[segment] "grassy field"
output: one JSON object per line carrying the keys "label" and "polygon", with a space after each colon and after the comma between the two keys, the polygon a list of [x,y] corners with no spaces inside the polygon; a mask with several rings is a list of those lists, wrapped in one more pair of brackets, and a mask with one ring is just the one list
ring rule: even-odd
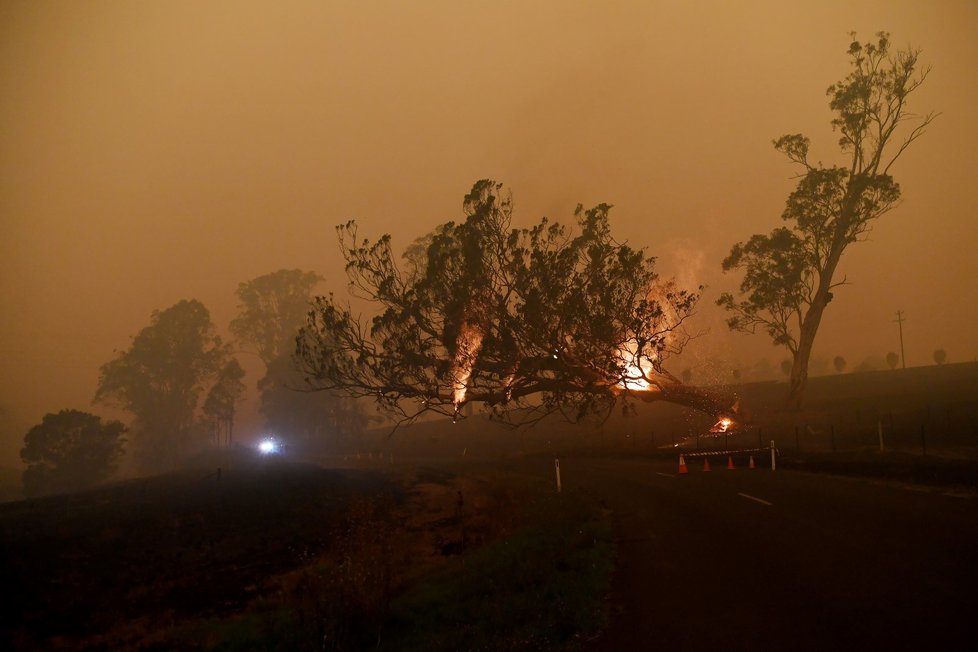
{"label": "grassy field", "polygon": [[401,467],[381,471],[337,470],[280,462],[236,466],[217,474],[185,473],[131,482],[87,493],[0,505],[5,591],[15,599],[0,621],[5,649],[424,650],[485,649],[574,649],[602,628],[613,563],[609,516],[585,496],[568,492],[559,496],[545,479],[525,476],[501,466],[471,466],[451,472]]}

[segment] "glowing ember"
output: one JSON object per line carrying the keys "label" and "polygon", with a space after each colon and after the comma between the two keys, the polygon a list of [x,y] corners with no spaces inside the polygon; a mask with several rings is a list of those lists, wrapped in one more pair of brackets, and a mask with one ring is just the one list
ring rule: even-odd
{"label": "glowing ember", "polygon": [[710,430],[710,432],[719,433],[723,433],[727,432],[732,427],[733,423],[731,419],[727,417],[722,417]]}

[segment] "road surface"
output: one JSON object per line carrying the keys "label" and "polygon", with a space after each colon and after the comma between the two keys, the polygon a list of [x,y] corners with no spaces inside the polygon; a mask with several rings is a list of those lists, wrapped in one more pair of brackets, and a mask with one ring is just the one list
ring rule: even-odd
{"label": "road surface", "polygon": [[725,470],[725,459],[713,458],[713,471],[704,474],[701,460],[688,459],[689,475],[676,475],[677,465],[663,460],[561,459],[564,491],[582,490],[596,497],[612,512],[619,557],[613,588],[611,624],[594,650],[780,649],[791,650],[978,649],[978,498],[941,490],[913,488],[865,480],[765,469]]}

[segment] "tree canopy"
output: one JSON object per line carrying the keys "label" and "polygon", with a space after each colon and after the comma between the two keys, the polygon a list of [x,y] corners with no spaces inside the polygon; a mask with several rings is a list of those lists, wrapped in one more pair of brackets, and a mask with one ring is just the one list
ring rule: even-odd
{"label": "tree canopy", "polygon": [[216,334],[207,309],[197,300],[183,300],[163,311],[153,311],[151,323],[136,335],[130,348],[102,366],[95,400],[121,407],[134,415],[133,444],[138,457],[145,467],[151,469],[164,468],[173,463],[179,451],[184,451],[192,442],[199,397],[229,360],[230,351]]}
{"label": "tree canopy", "polygon": [[788,403],[798,407],[803,399],[812,347],[824,312],[836,288],[847,281],[836,279],[836,271],[846,247],[863,239],[876,220],[896,206],[901,190],[889,173],[893,164],[937,116],[932,113],[920,117],[909,111],[909,98],[927,78],[929,69],[920,69],[918,49],[891,51],[889,35],[881,31],[874,42],[861,43],[854,38],[848,50],[851,70],[847,77],[828,88],[829,105],[834,114],[831,125],[840,136],[838,143],[846,164],[829,166],[809,160],[810,139],[800,134],[785,135],[774,141],[775,148],[802,169],[796,187],[788,198],[782,217],[787,225],[734,245],[722,264],[724,271],[738,270],[743,273],[739,298],[724,292],[716,302],[730,312],[729,328],[752,333],[759,327],[771,337],[774,344],[786,347],[793,354]]}
{"label": "tree canopy", "polygon": [[319,274],[296,269],[289,270],[283,269],[239,284],[236,294],[239,300],[238,315],[230,322],[230,331],[242,345],[251,346],[267,366],[279,358],[291,356],[295,349],[295,337],[303,324],[310,309],[314,288],[323,279]]}
{"label": "tree canopy", "polygon": [[842,373],[845,369],[847,365],[847,362],[843,356],[839,355],[833,359],[833,364],[834,368],[837,373]]}
{"label": "tree canopy", "polygon": [[887,365],[892,369],[896,369],[896,368],[900,361],[900,355],[892,351],[887,353],[886,358]]}
{"label": "tree canopy", "polygon": [[244,392],[245,386],[242,381],[246,373],[236,359],[232,358],[222,366],[203,403],[203,413],[215,437],[217,445],[224,445],[230,447],[233,439],[233,427],[237,404]]}
{"label": "tree canopy", "polygon": [[59,412],[46,414],[41,423],[31,428],[25,435],[21,458],[28,465],[23,474],[24,493],[30,498],[41,494],[75,491],[87,488],[106,480],[114,473],[123,450],[125,426],[117,421],[102,422],[100,417],[84,412],[66,409]]}
{"label": "tree canopy", "polygon": [[291,439],[294,446],[298,438],[315,439],[360,433],[366,425],[366,417],[358,405],[350,399],[328,393],[303,391],[308,389],[303,382],[303,375],[297,371],[294,359],[296,338],[311,309],[315,286],[324,279],[318,274],[297,269],[284,269],[241,283],[238,288],[239,312],[229,327],[243,347],[253,348],[265,364],[265,374],[258,383],[261,396],[261,412],[265,419],[265,426],[278,436]]}
{"label": "tree canopy", "polygon": [[360,238],[354,221],[336,228],[353,294],[369,302],[374,315],[364,318],[334,295],[320,297],[297,341],[297,359],[312,388],[343,392],[352,397],[371,397],[398,420],[409,420],[429,411],[457,417],[464,404],[482,403],[497,417],[512,423],[527,423],[558,410],[573,421],[591,413],[606,413],[620,398],[667,399],[717,414],[730,410],[733,400],[685,386],[665,369],[664,361],[688,341],[683,326],[700,296],[656,275],[652,257],[612,238],[608,204],[575,211],[576,230],[545,218],[529,228],[512,227],[512,196],[496,181],[481,179],[463,199],[464,220],[442,224],[408,250],[406,269],[402,271],[388,234],[375,241]]}

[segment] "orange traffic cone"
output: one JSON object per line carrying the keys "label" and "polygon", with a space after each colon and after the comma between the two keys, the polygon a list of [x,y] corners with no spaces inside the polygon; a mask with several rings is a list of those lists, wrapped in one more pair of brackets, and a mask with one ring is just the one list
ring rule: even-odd
{"label": "orange traffic cone", "polygon": [[756,468],[753,456],[751,455],[749,459],[749,469],[754,469]]}
{"label": "orange traffic cone", "polygon": [[727,470],[733,470],[736,468],[735,467],[732,460],[732,456],[728,455],[728,459]]}
{"label": "orange traffic cone", "polygon": [[688,469],[683,455],[681,453],[679,460],[679,467],[678,474],[688,474]]}
{"label": "orange traffic cone", "polygon": [[703,470],[704,472],[708,472],[711,470],[709,462],[707,458],[704,458],[704,466]]}

